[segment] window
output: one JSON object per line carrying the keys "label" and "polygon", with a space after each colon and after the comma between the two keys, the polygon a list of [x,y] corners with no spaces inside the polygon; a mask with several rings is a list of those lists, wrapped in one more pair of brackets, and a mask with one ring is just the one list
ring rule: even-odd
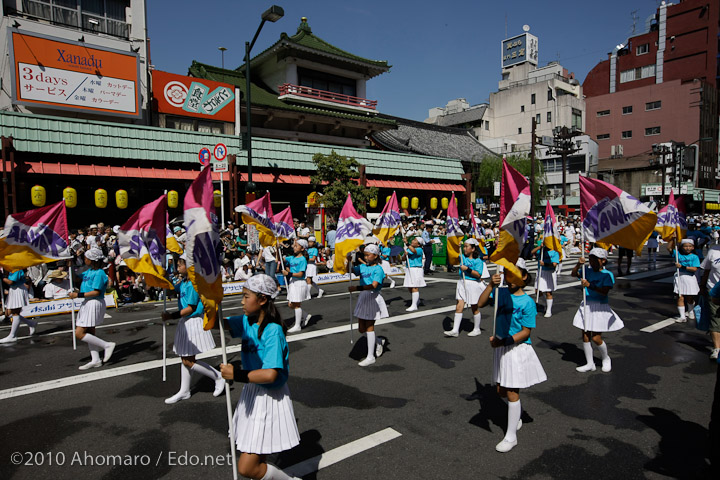
{"label": "window", "polygon": [[632,106],[625,106],[623,107],[622,108],[622,114],[625,115],[632,114],[633,108]]}
{"label": "window", "polygon": [[604,134],[598,134],[596,138],[598,139],[596,140],[607,140],[610,138],[610,134],[608,133]]}
{"label": "window", "polygon": [[582,130],[582,112],[578,109],[573,108],[572,111],[571,127],[576,127],[577,129]]}
{"label": "window", "polygon": [[649,51],[649,44],[643,44],[636,47],[636,55],[640,55],[647,54]]}
{"label": "window", "polygon": [[536,114],[535,119],[536,125],[539,125],[541,122],[541,114]]}
{"label": "window", "polygon": [[659,135],[661,132],[661,128],[658,126],[654,127],[650,127],[645,129],[645,136]]}
{"label": "window", "polygon": [[484,126],[486,131],[489,131],[490,126],[490,122],[488,121],[484,121]]}
{"label": "window", "polygon": [[515,144],[511,144],[511,152],[515,152],[516,150],[517,145]]}
{"label": "window", "polygon": [[518,134],[522,134],[522,129],[520,126],[518,129]]}
{"label": "window", "polygon": [[520,111],[523,112],[525,111],[525,106],[523,105],[521,105],[521,107]]}
{"label": "window", "polygon": [[549,111],[548,110],[546,117],[546,121],[547,123],[551,123],[552,121],[552,113]]}
{"label": "window", "polygon": [[355,80],[327,73],[298,67],[298,79],[299,85],[312,88],[319,90],[347,95],[352,96],[356,96],[356,82]]}
{"label": "window", "polygon": [[86,31],[104,33],[123,38],[128,38],[130,28],[126,22],[126,8],[130,6],[130,0],[22,0],[23,10],[29,16],[48,20],[56,24],[78,27]]}
{"label": "window", "polygon": [[602,111],[598,111],[597,114],[598,117],[601,117],[610,115],[610,110],[604,110]]}
{"label": "window", "polygon": [[547,100],[549,101],[554,100],[553,93],[553,92],[552,88],[548,88],[547,95]]}
{"label": "window", "polygon": [[630,130],[628,131],[623,131],[622,134],[622,138],[624,139],[628,139],[632,138],[632,131]]}
{"label": "window", "polygon": [[645,110],[647,111],[656,110],[661,108],[661,101],[652,101],[654,102],[649,102],[645,104]]}
{"label": "window", "polygon": [[531,94],[531,104],[535,104],[536,102],[536,94],[532,93],[534,94]]}
{"label": "window", "polygon": [[620,83],[625,83],[627,82],[641,79],[655,76],[655,64],[645,66],[627,70],[621,72],[620,77]]}
{"label": "window", "polygon": [[166,127],[168,128],[185,131],[194,131],[217,134],[223,134],[223,124],[219,122],[206,121],[184,117],[178,117],[166,116]]}

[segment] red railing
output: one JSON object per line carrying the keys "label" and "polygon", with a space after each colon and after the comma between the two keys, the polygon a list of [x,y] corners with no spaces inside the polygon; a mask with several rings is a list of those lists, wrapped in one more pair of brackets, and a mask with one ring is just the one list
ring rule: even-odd
{"label": "red railing", "polygon": [[350,106],[375,110],[377,106],[377,101],[363,98],[355,97],[343,94],[320,90],[308,87],[290,84],[284,84],[279,86],[279,92],[281,96],[286,95],[294,95],[314,99],[332,102]]}

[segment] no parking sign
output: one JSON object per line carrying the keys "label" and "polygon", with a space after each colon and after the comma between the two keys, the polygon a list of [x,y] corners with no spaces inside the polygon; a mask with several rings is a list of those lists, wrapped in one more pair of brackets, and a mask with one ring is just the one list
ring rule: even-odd
{"label": "no parking sign", "polygon": [[201,164],[201,165],[206,166],[210,163],[210,156],[211,154],[209,149],[205,147],[199,151],[199,155],[198,157]]}

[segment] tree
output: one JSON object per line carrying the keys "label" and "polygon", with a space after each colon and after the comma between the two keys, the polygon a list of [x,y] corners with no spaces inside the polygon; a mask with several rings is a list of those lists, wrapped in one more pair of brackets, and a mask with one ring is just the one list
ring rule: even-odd
{"label": "tree", "polygon": [[[500,182],[502,177],[502,159],[498,157],[487,157],[484,158],[475,175],[477,187],[492,187],[494,182]],[[544,195],[542,195],[546,181],[541,162],[536,157],[535,162],[535,179],[534,192],[537,212],[538,205],[542,206]],[[514,168],[529,179],[530,178],[531,162],[528,155],[524,154],[522,155],[512,155],[507,158],[508,163]]]}
{"label": "tree", "polygon": [[316,170],[315,174],[310,177],[312,186],[315,191],[322,184],[323,202],[327,208],[340,210],[342,207],[350,191],[354,205],[358,213],[365,214],[366,206],[370,199],[377,197],[378,189],[374,187],[364,187],[359,184],[360,173],[359,169],[361,165],[355,158],[338,155],[333,149],[329,155],[318,153],[313,156],[313,160]]}

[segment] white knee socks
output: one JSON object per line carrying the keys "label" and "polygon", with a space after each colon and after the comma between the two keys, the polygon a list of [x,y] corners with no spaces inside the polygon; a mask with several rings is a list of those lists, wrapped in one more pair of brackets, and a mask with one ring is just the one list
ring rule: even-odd
{"label": "white knee socks", "polygon": [[395,280],[391,277],[388,277],[390,282],[390,288],[395,288],[396,284]]}
{"label": "white knee socks", "polygon": [[181,363],[180,368],[181,366],[181,382],[180,389],[178,393],[182,393],[185,394],[190,392],[190,386],[192,374],[192,370],[185,365],[186,364]]}
{"label": "white knee socks", "polygon": [[14,315],[12,318],[13,318],[12,322],[11,329],[9,336],[13,338],[17,336],[17,331],[19,327],[21,321],[20,318],[22,318],[18,315]]}
{"label": "white knee socks", "polygon": [[208,377],[213,380],[217,380],[220,376],[220,372],[215,369],[206,363],[200,361],[196,361],[192,368],[192,371],[199,373]]}
{"label": "white knee socks", "polygon": [[480,330],[481,318],[481,314],[479,311],[477,314],[473,315],[474,331],[479,332]]}
{"label": "white knee socks", "polygon": [[99,338],[91,334],[85,334],[82,340],[87,343],[91,346],[94,346],[98,348],[98,350],[104,349],[108,346],[108,342],[106,342]]}
{"label": "white knee socks", "polygon": [[677,306],[678,310],[680,319],[684,319],[685,317],[685,312],[686,310],[684,306]]}
{"label": "white knee socks", "polygon": [[412,298],[412,308],[416,309],[418,308],[419,296],[419,292],[412,292],[411,296]]}
{"label": "white knee socks", "polygon": [[591,342],[583,342],[583,348],[586,360],[586,365],[582,366],[576,368],[577,371],[582,373],[596,370],[595,367],[593,356],[592,346]]}
{"label": "white knee socks", "polygon": [[517,429],[518,423],[521,417],[522,408],[520,400],[514,402],[508,402],[508,422],[506,434],[504,440],[508,442],[517,442]]}
{"label": "white knee socks", "polygon": [[546,299],[546,305],[547,303],[546,311],[546,315],[550,315],[552,312],[553,299]]}
{"label": "white knee socks", "polygon": [[260,480],[292,480],[293,477],[288,476],[286,473],[274,466],[268,463],[267,466],[267,470],[265,476]]}
{"label": "white knee socks", "polygon": [[374,358],[376,341],[376,335],[374,331],[369,331],[366,333],[368,349],[367,357],[367,359],[371,359]]}
{"label": "white knee socks", "polygon": [[457,333],[459,333],[460,326],[462,321],[463,313],[454,313],[454,318],[452,332]]}
{"label": "white knee socks", "polygon": [[607,345],[604,341],[598,348],[601,354],[602,358],[602,372],[611,372],[611,360],[608,354]]}

